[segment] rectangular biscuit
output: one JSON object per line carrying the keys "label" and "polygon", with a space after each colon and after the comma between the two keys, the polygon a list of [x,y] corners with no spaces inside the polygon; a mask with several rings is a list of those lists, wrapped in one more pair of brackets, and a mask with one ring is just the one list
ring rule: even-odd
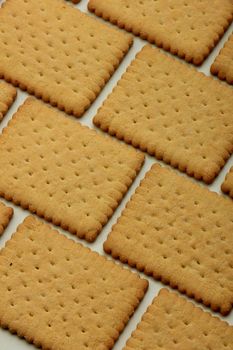
{"label": "rectangular biscuit", "polygon": [[232,349],[233,339],[233,327],[216,317],[214,317],[209,313],[203,311],[175,293],[170,292],[166,289],[162,289],[147,310],[139,324],[124,348],[124,350],[157,350],[161,349],[172,350],[193,350],[202,349],[221,350]]}
{"label": "rectangular biscuit", "polygon": [[118,26],[125,29],[158,46],[184,59],[197,65],[200,65],[212,50],[230,24],[233,18],[233,4],[232,0],[212,0],[210,5],[210,0],[172,0],[168,1],[160,0],[113,0],[109,1],[103,0],[90,0],[88,6],[89,10]]}
{"label": "rectangular biscuit", "polygon": [[218,76],[220,80],[226,80],[229,84],[233,84],[233,34],[232,34],[227,41],[217,57],[211,67],[211,73]]}
{"label": "rectangular biscuit", "polygon": [[226,176],[224,181],[221,187],[222,191],[227,194],[232,198],[233,198],[233,167],[231,167],[231,168],[227,175]]}
{"label": "rectangular biscuit", "polygon": [[104,350],[111,349],[132,314],[142,299],[149,283],[130,271],[126,270],[96,253],[69,239],[55,231],[48,225],[41,222],[33,217],[29,217],[19,226],[17,231],[7,243],[5,248],[0,252],[0,325],[30,342],[43,349],[71,350],[84,349],[95,349]]}
{"label": "rectangular biscuit", "polygon": [[17,92],[15,88],[12,86],[8,84],[3,81],[0,81],[0,123],[1,121],[11,106],[14,101],[16,97]]}
{"label": "rectangular biscuit", "polygon": [[156,164],[148,172],[113,228],[104,245],[105,252],[142,271],[190,296],[210,307],[215,311],[219,311],[223,314],[229,313],[232,307],[233,301],[233,205],[231,201],[198,185],[168,169]]}
{"label": "rectangular biscuit", "polygon": [[2,235],[5,229],[8,225],[13,215],[13,209],[11,207],[7,207],[3,202],[0,202],[0,236]]}
{"label": "rectangular biscuit", "polygon": [[132,43],[131,37],[96,20],[67,4],[62,0],[10,0],[5,2],[0,9],[0,50],[1,54],[0,65],[0,77],[4,77],[8,81],[24,90],[29,92],[59,108],[80,117],[95,99],[118,65]]}
{"label": "rectangular biscuit", "polygon": [[231,88],[217,81],[174,59],[147,45],[138,54],[112,92],[103,104],[94,119],[95,125],[124,141],[149,153],[194,177],[207,183],[212,182],[233,151],[233,132],[232,109],[233,92]]}
{"label": "rectangular biscuit", "polygon": [[144,160],[144,155],[130,147],[97,133],[87,127],[80,125],[77,121],[71,120],[55,109],[34,98],[28,98],[18,111],[0,136],[0,195],[52,222],[89,241],[93,241],[115,209],[140,169]]}

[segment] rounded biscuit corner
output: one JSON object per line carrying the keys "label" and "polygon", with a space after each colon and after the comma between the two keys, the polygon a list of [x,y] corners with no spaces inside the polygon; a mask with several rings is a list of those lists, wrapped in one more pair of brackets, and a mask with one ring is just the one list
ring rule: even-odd
{"label": "rounded biscuit corner", "polygon": [[93,125],[97,126],[95,127],[100,127],[101,129],[101,122],[99,117],[98,112],[97,113],[93,119],[92,121]]}
{"label": "rounded biscuit corner", "polygon": [[232,199],[233,199],[233,183],[231,187],[231,184],[230,186],[227,179],[227,175],[224,181],[221,186],[221,189],[222,193],[223,193],[227,195]]}
{"label": "rounded biscuit corner", "polygon": [[31,227],[35,225],[36,224],[38,224],[39,220],[32,215],[28,215],[18,227],[20,228],[21,225],[25,225]]}
{"label": "rounded biscuit corner", "polygon": [[110,233],[107,238],[103,244],[103,249],[106,254],[111,255],[113,254],[110,242],[109,242],[111,239],[111,235],[114,234],[113,231],[111,232]]}
{"label": "rounded biscuit corner", "polygon": [[37,100],[34,96],[28,96],[25,100],[22,105],[20,105],[18,110],[20,110],[21,107],[27,105],[25,106],[33,104],[38,101]]}
{"label": "rounded biscuit corner", "polygon": [[220,306],[219,310],[220,314],[225,317],[229,315],[230,311],[231,313],[233,303],[224,303]]}
{"label": "rounded biscuit corner", "polygon": [[170,292],[166,287],[165,289],[164,287],[160,289],[157,296],[166,295],[166,296],[172,293],[173,292]]}
{"label": "rounded biscuit corner", "polygon": [[210,69],[211,74],[215,76],[218,74],[218,67],[216,63],[216,61],[214,61],[211,66]]}
{"label": "rounded biscuit corner", "polygon": [[221,191],[224,193],[228,193],[229,189],[226,182],[226,177],[224,181],[221,185]]}
{"label": "rounded biscuit corner", "polygon": [[[94,243],[99,233],[98,231],[100,230],[93,230],[88,232],[82,237],[84,239],[88,242],[90,243]],[[81,238],[80,236],[76,233],[77,237]]]}
{"label": "rounded biscuit corner", "polygon": [[[193,58],[192,56],[191,61],[195,66],[200,67],[208,56],[210,54],[210,50],[208,50],[208,53],[204,55],[205,54],[201,54],[193,55]],[[184,60],[187,62],[189,62],[189,60],[185,58],[187,57],[185,55]]]}
{"label": "rounded biscuit corner", "polygon": [[95,8],[94,1],[93,0],[89,0],[88,3],[87,7],[90,12],[95,12]]}
{"label": "rounded biscuit corner", "polygon": [[159,171],[164,167],[162,166],[158,163],[154,163],[154,165],[153,163],[149,171],[153,170],[158,171]]}

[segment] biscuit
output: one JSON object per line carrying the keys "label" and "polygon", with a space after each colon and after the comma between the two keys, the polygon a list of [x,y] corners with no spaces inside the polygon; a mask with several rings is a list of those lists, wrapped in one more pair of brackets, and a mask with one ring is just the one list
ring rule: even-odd
{"label": "biscuit", "polygon": [[4,203],[0,202],[0,236],[2,235],[5,229],[8,225],[13,215],[13,209],[11,207],[7,207]]}
{"label": "biscuit", "polygon": [[3,81],[0,81],[0,123],[1,121],[11,106],[15,99],[16,95],[17,92],[15,88],[8,84]]}
{"label": "biscuit", "polygon": [[174,59],[147,45],[139,53],[113,91],[102,105],[94,119],[95,125],[124,141],[149,153],[194,177],[207,183],[211,183],[219,172],[233,151],[233,133],[232,108],[233,92],[231,88],[217,81]]}
{"label": "biscuit", "polygon": [[233,4],[232,0],[212,0],[210,5],[210,0],[172,0],[168,2],[163,0],[113,0],[109,1],[103,0],[90,0],[88,6],[89,10],[118,26],[125,29],[158,46],[184,59],[197,65],[200,65],[213,49],[230,24],[233,18]]}
{"label": "biscuit", "polygon": [[231,167],[231,168],[227,175],[226,176],[226,177],[221,187],[222,191],[227,194],[232,198],[233,198],[233,167]]}
{"label": "biscuit", "polygon": [[226,80],[229,84],[233,84],[233,34],[232,34],[227,41],[217,57],[211,67],[211,73],[218,76],[220,80]]}
{"label": "biscuit", "polygon": [[96,253],[69,239],[33,217],[28,217],[13,236],[0,253],[0,322],[1,326],[8,329],[43,349],[75,350],[80,349],[93,349],[106,350],[111,348],[146,292],[148,282],[130,271],[126,270]]}
{"label": "biscuit", "polygon": [[0,136],[0,195],[52,222],[89,241],[93,241],[118,205],[140,169],[144,160],[144,155],[130,147],[97,133],[93,130],[81,125],[75,120],[71,120],[55,109],[34,98],[28,98],[18,111]]}
{"label": "biscuit", "polygon": [[10,0],[5,2],[0,9],[0,50],[1,54],[0,65],[0,77],[48,102],[61,109],[80,117],[95,99],[105,84],[118,66],[121,60],[128,50],[132,42],[132,37],[101,23],[61,0]]}
{"label": "biscuit", "polygon": [[203,311],[175,293],[170,292],[166,289],[162,289],[149,307],[135,330],[125,346],[124,350],[150,350],[167,349],[171,350],[180,349],[184,349],[195,350],[200,349],[223,350],[232,348],[233,340],[233,327],[216,317],[214,317],[209,313]]}
{"label": "biscuit", "polygon": [[231,201],[194,183],[185,177],[178,175],[173,171],[156,164],[148,172],[113,228],[104,245],[105,252],[142,271],[190,296],[210,307],[215,311],[219,311],[224,315],[230,312],[233,302],[233,206]]}

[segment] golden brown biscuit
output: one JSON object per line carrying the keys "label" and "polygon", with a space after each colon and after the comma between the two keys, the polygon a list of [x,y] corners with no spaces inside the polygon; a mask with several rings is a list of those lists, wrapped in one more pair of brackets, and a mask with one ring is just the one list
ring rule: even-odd
{"label": "golden brown biscuit", "polygon": [[111,216],[139,171],[144,160],[144,155],[130,147],[97,133],[87,127],[80,125],[77,121],[70,119],[55,109],[34,98],[29,98],[19,109],[0,137],[0,195],[62,227],[89,241],[93,241]]}
{"label": "golden brown biscuit", "polygon": [[1,54],[0,65],[0,77],[25,90],[61,109],[80,117],[95,99],[118,65],[132,43],[132,37],[99,22],[61,0],[11,0],[3,3],[0,9],[0,50]]}
{"label": "golden brown biscuit", "polygon": [[104,246],[106,252],[117,258],[167,284],[192,297],[224,315],[230,312],[233,302],[233,206],[232,201],[194,183],[185,177],[177,175],[174,171],[157,165],[153,166],[139,186],[112,230]]}
{"label": "golden brown biscuit", "polygon": [[149,307],[135,330],[125,346],[124,350],[158,350],[162,349],[171,350],[183,349],[194,350],[201,349],[222,350],[231,349],[233,342],[233,327],[224,322],[218,318],[213,316],[209,313],[203,311],[175,293],[170,292],[166,289],[162,289]]}
{"label": "golden brown biscuit", "polygon": [[8,329],[43,349],[71,350],[84,349],[95,349],[104,350],[111,349],[132,314],[142,299],[149,283],[130,271],[126,270],[87,248],[70,240],[47,225],[32,217],[28,217],[19,227],[17,231],[7,243],[5,248],[0,252],[0,322],[1,326]]}
{"label": "golden brown biscuit", "polygon": [[103,0],[90,0],[88,6],[89,10],[109,21],[141,37],[174,54],[199,66],[209,54],[221,37],[231,22],[233,17],[233,0],[199,0],[170,0],[166,1],[162,0],[113,0],[109,1]]}
{"label": "golden brown biscuit", "polygon": [[233,150],[233,127],[232,112],[233,90],[229,87],[213,79],[178,61],[147,45],[138,54],[112,92],[103,104],[94,119],[95,125],[120,139],[151,154],[194,177],[207,183],[211,183],[218,174]]}

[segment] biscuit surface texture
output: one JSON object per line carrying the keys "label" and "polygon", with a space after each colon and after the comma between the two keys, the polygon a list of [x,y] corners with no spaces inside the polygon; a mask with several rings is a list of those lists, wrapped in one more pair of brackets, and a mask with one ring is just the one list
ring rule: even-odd
{"label": "biscuit surface texture", "polygon": [[5,229],[8,225],[13,215],[13,209],[9,207],[7,207],[4,203],[0,202],[0,236],[2,235]]}
{"label": "biscuit surface texture", "polygon": [[197,65],[201,64],[219,40],[231,22],[233,17],[233,4],[232,0],[214,0],[210,2],[209,0],[199,0],[195,1],[189,0],[113,0],[109,1],[103,0],[90,0],[88,6],[89,10],[118,26],[132,32],[137,35],[178,56]]}
{"label": "biscuit surface texture", "polygon": [[233,34],[232,34],[227,41],[217,57],[211,67],[211,73],[218,76],[221,80],[226,80],[229,84],[233,84]]}
{"label": "biscuit surface texture", "polygon": [[147,45],[139,53],[120,80],[115,88],[103,104],[94,119],[95,125],[124,141],[149,153],[196,178],[201,179],[207,183],[212,182],[229,157],[233,150],[233,133],[232,108],[233,92],[231,88],[211,78],[205,76],[194,69],[162,53],[157,49]]}
{"label": "biscuit surface texture", "polygon": [[218,350],[231,349],[233,342],[233,327],[216,317],[214,317],[209,313],[205,312],[200,309],[176,294],[165,289],[162,289],[157,297],[153,300],[153,304],[149,306],[141,321],[125,346],[124,350],[154,350],[165,349],[169,350],[184,349],[195,350],[199,349],[206,350]]}
{"label": "biscuit surface texture", "polygon": [[6,80],[67,112],[72,113],[77,117],[81,116],[94,100],[112,74],[131,45],[132,40],[130,36],[124,34],[101,23],[60,0],[10,0],[3,3],[0,13],[0,52],[2,53],[0,63],[0,76]]}
{"label": "biscuit surface texture", "polygon": [[233,299],[233,206],[232,201],[202,187],[166,168],[154,165],[143,180],[118,220],[104,245],[105,251],[113,256],[147,274],[168,284],[198,301],[202,301],[206,306],[210,306],[215,311],[219,311],[223,314],[229,313],[232,307]]}
{"label": "biscuit surface texture", "polygon": [[226,176],[226,177],[221,187],[222,191],[227,194],[232,198],[233,198],[233,167],[232,167]]}
{"label": "biscuit surface texture", "polygon": [[128,320],[143,297],[147,287],[148,282],[135,274],[109,261],[81,245],[76,243],[55,231],[48,225],[41,222],[33,217],[28,217],[18,229],[6,246],[0,253],[0,295],[1,299],[0,308],[0,323],[2,327],[6,328],[38,346],[44,349],[71,350],[84,349],[97,349],[104,350],[111,349]]}
{"label": "biscuit surface texture", "polygon": [[4,82],[5,81],[0,81],[0,123],[3,118],[14,101],[16,96],[16,89],[10,85]]}
{"label": "biscuit surface texture", "polygon": [[144,160],[144,155],[130,147],[102,135],[98,135],[95,131],[81,125],[76,121],[70,119],[55,109],[34,98],[29,98],[19,109],[0,137],[0,195],[52,222],[89,241],[93,241],[115,209],[135,177]]}

